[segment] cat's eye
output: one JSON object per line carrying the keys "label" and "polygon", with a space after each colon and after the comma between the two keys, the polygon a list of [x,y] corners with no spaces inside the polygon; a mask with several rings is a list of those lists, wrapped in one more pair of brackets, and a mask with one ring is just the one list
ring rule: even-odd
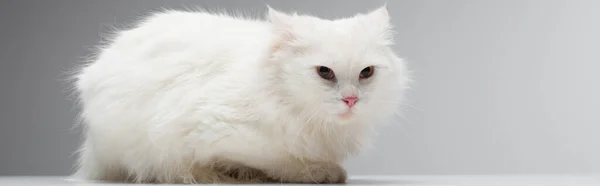
{"label": "cat's eye", "polygon": [[374,66],[371,66],[367,67],[362,70],[361,71],[359,75],[360,80],[361,79],[365,79],[368,78],[372,76],[375,70]]}
{"label": "cat's eye", "polygon": [[333,80],[335,77],[334,71],[329,68],[324,66],[319,66],[315,68],[319,76],[324,79],[329,80]]}

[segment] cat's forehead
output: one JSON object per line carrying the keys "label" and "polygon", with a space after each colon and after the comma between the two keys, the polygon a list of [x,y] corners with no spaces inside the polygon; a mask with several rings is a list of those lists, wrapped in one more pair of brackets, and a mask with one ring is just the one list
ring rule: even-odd
{"label": "cat's forehead", "polygon": [[310,29],[306,29],[299,37],[310,52],[306,53],[315,60],[309,60],[312,66],[327,66],[337,70],[353,70],[359,68],[361,69],[367,66],[386,66],[387,61],[382,57],[385,55],[382,51],[386,46],[379,45],[380,35],[374,34],[373,28],[368,27],[368,25],[358,24],[354,19],[346,19],[342,20],[326,21],[319,20],[310,25]]}
{"label": "cat's forehead", "polygon": [[339,48],[322,48],[314,50],[309,54],[311,59],[307,61],[311,66],[326,66],[335,70],[336,71],[355,71],[358,69],[362,69],[369,66],[377,66],[384,67],[388,66],[388,62],[384,56],[376,52],[368,50],[347,50]]}
{"label": "cat's forehead", "polygon": [[313,54],[325,60],[319,62],[333,67],[344,68],[361,67],[375,65],[380,66],[385,65],[384,54],[382,48],[384,46],[378,46],[369,41],[361,40],[343,35],[334,36],[336,35],[320,40],[317,44],[313,45]]}

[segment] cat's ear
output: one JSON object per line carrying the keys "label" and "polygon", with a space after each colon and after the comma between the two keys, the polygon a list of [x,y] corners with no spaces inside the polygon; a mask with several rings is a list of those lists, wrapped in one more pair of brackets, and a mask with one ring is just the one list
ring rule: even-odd
{"label": "cat's ear", "polygon": [[388,27],[390,24],[390,17],[387,8],[387,4],[384,4],[383,6],[367,14],[366,17],[367,21],[378,26],[383,27]]}
{"label": "cat's ear", "polygon": [[293,31],[293,17],[296,15],[289,15],[280,11],[276,10],[269,6],[267,6],[268,9],[267,18],[272,25],[272,28],[274,32],[280,36],[282,40],[290,41],[294,40],[296,36],[295,35]]}
{"label": "cat's ear", "polygon": [[298,42],[298,35],[296,32],[294,22],[295,17],[298,15],[295,13],[291,15],[278,11],[267,5],[268,10],[267,17],[268,20],[272,25],[273,32],[280,38],[273,47],[272,51],[278,50],[285,46],[293,47],[296,50],[300,50],[302,43]]}
{"label": "cat's ear", "polygon": [[291,26],[291,24],[292,16],[289,15],[285,13],[278,11],[274,9],[270,6],[267,6],[268,10],[267,14],[267,18],[274,26],[281,27],[287,27]]}
{"label": "cat's ear", "polygon": [[393,45],[393,35],[392,26],[390,22],[390,17],[386,5],[383,6],[365,15],[365,25],[369,25],[369,29],[373,31],[374,36],[378,38],[379,45]]}

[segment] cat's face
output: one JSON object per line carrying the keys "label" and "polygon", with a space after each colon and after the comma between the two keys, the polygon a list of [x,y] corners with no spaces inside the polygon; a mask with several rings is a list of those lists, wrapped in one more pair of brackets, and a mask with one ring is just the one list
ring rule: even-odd
{"label": "cat's face", "polygon": [[272,62],[279,64],[280,74],[286,97],[295,107],[300,109],[303,116],[314,120],[327,121],[337,123],[348,123],[354,121],[372,121],[391,115],[397,111],[403,95],[408,80],[404,64],[391,50],[389,46],[392,42],[388,15],[385,7],[365,15],[360,15],[350,18],[330,21],[307,16],[287,15],[271,10],[269,16],[274,28],[280,37],[273,49]]}

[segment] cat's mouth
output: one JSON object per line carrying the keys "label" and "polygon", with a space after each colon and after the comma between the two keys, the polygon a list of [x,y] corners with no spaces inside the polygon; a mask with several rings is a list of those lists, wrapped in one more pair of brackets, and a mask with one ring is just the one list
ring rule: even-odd
{"label": "cat's mouth", "polygon": [[352,118],[355,114],[351,111],[353,110],[349,110],[345,112],[337,115],[343,120],[348,120]]}

